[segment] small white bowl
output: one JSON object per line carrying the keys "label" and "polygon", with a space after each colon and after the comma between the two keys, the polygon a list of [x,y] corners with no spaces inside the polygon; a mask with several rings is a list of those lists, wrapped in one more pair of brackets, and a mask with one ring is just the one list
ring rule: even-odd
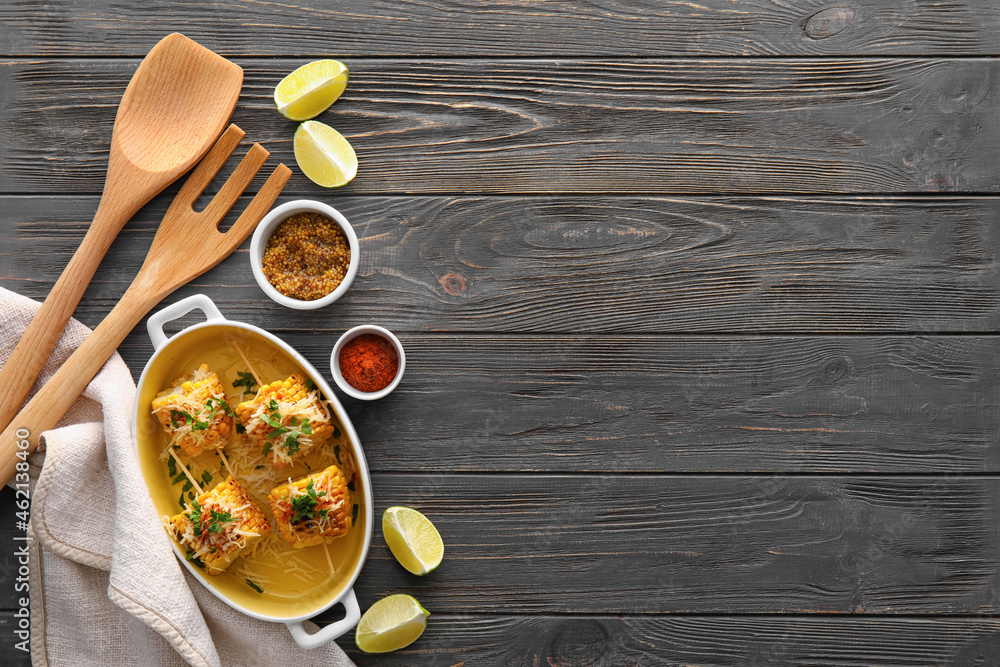
{"label": "small white bowl", "polygon": [[[338,388],[351,397],[362,400],[376,400],[382,398],[392,392],[398,385],[404,373],[405,365],[405,354],[401,344],[394,334],[382,327],[374,325],[361,325],[346,331],[339,339],[333,349],[331,356],[331,370],[334,381]],[[383,337],[393,345],[398,355],[398,370],[396,376],[388,386],[377,392],[363,392],[350,385],[343,376],[340,369],[339,356],[341,350],[347,342],[363,334],[374,334]]]}
{"label": "small white bowl", "polygon": [[[321,308],[332,303],[341,297],[348,289],[356,276],[359,265],[359,246],[356,234],[348,221],[339,211],[321,202],[310,200],[296,200],[280,205],[269,212],[258,225],[252,237],[250,247],[250,258],[253,275],[261,289],[276,303],[294,309],[304,310]],[[293,215],[308,212],[318,213],[332,219],[340,225],[344,232],[349,244],[351,255],[348,269],[342,282],[330,294],[315,300],[302,300],[289,297],[278,292],[263,275],[262,260],[268,240],[277,226]]]}

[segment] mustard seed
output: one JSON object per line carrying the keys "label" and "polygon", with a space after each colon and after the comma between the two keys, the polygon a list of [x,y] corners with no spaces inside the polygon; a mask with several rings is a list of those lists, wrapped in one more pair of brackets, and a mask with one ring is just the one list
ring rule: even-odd
{"label": "mustard seed", "polygon": [[291,216],[277,227],[268,240],[262,260],[263,272],[268,281],[279,293],[292,298],[309,301],[321,298],[335,290],[341,283],[346,275],[351,259],[350,245],[343,230],[337,222],[320,213],[306,212]]}

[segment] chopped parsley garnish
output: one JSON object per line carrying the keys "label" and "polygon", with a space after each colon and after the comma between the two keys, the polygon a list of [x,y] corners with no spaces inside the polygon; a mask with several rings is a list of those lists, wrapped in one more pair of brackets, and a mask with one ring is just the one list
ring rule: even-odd
{"label": "chopped parsley garnish", "polygon": [[195,500],[192,504],[189,517],[192,523],[195,537],[201,538],[202,533],[201,519],[202,517],[202,508]]}
{"label": "chopped parsley garnish", "polygon": [[196,565],[203,570],[205,568],[204,564],[200,559],[195,556],[193,551],[188,550],[185,556],[186,560]]}
{"label": "chopped parsley garnish", "polygon": [[353,479],[346,484],[347,488],[351,491],[355,491],[356,489],[355,484]]}
{"label": "chopped parsley garnish", "polygon": [[204,470],[201,478],[204,484],[207,485],[212,481],[213,477],[211,473],[207,470]]}
{"label": "chopped parsley garnish", "polygon": [[275,429],[269,433],[267,437],[273,437],[276,435],[287,431],[288,429],[281,425],[281,419],[282,417],[279,409],[279,405],[275,399],[271,399],[267,407],[271,413],[270,415],[262,415],[262,419],[270,426]]}
{"label": "chopped parsley garnish", "polygon": [[204,515],[202,506],[194,500],[189,514],[189,518],[193,525],[193,531],[196,538],[201,538],[205,532],[219,534],[222,532],[223,528],[222,524],[234,521],[232,515],[228,512],[219,512],[209,508],[209,520],[207,528],[203,528],[202,521]]}
{"label": "chopped parsley garnish", "polygon": [[251,588],[252,588],[259,593],[263,593],[264,591],[263,589],[254,582],[248,578],[247,577],[246,582]]}
{"label": "chopped parsley garnish", "polygon": [[352,524],[356,522],[359,512],[359,506],[356,502],[352,508]]}
{"label": "chopped parsley garnish", "polygon": [[229,512],[219,512],[214,510],[210,510],[211,516],[211,521],[207,532],[219,534],[223,531],[222,524],[235,521]]}
{"label": "chopped parsley garnish", "polygon": [[189,491],[193,489],[193,485],[191,481],[187,480],[182,488],[182,493],[184,493]]}
{"label": "chopped parsley garnish", "polygon": [[[300,437],[304,435],[308,436],[313,433],[310,420],[306,418],[291,417],[287,426],[281,424],[282,416],[279,409],[279,405],[276,400],[272,399],[267,406],[271,412],[270,416],[266,414],[261,417],[272,429],[266,436],[269,440],[287,434],[283,441],[277,440],[289,456],[293,456],[300,451],[301,447]],[[264,447],[263,455],[267,455],[272,450],[272,443],[268,442]]]}
{"label": "chopped parsley garnish", "polygon": [[[293,514],[291,521],[293,524],[304,520],[316,518],[316,507],[319,502],[319,498],[326,495],[326,491],[317,492],[314,486],[313,480],[310,480],[304,494],[291,499]],[[320,520],[327,516],[321,512]]]}
{"label": "chopped parsley garnish", "polygon": [[307,376],[305,383],[307,390],[312,391],[316,389],[317,387],[315,383],[309,378]]}
{"label": "chopped parsley garnish", "polygon": [[[186,479],[186,474],[183,472],[179,473],[171,473],[175,475],[171,481],[171,485],[175,485],[185,479]],[[172,457],[170,460],[173,461]]]}
{"label": "chopped parsley garnish", "polygon": [[238,379],[232,383],[233,387],[244,387],[243,393],[245,394],[254,393],[257,389],[257,383],[251,372],[248,371],[244,372],[237,372]]}
{"label": "chopped parsley garnish", "polygon": [[341,437],[341,432],[338,426],[334,425],[334,429],[332,437],[336,439]]}
{"label": "chopped parsley garnish", "polygon": [[335,456],[338,463],[339,464],[341,464],[340,450],[341,448],[339,444],[334,446],[334,450]]}
{"label": "chopped parsley garnish", "polygon": [[246,430],[245,426],[241,423],[237,423],[235,428],[238,434],[242,434],[246,432]]}
{"label": "chopped parsley garnish", "polygon": [[[168,472],[171,477],[174,477],[178,474],[175,460],[172,456],[167,459],[168,461]],[[178,481],[172,481],[172,484],[176,484]]]}
{"label": "chopped parsley garnish", "polygon": [[272,443],[268,442],[263,446],[262,453],[263,456],[267,456],[271,451],[272,447]]}
{"label": "chopped parsley garnish", "polygon": [[229,405],[225,400],[214,397],[211,397],[206,400],[205,404],[206,408],[210,409],[211,411],[208,416],[209,420],[213,418],[220,409],[225,414],[231,417],[236,416]]}
{"label": "chopped parsley garnish", "polygon": [[[182,425],[191,424],[192,431],[206,430],[209,426],[209,422],[205,421],[200,421],[189,412],[185,410],[171,409],[170,414],[170,419],[172,424],[175,429]],[[179,423],[179,419],[184,421]]]}

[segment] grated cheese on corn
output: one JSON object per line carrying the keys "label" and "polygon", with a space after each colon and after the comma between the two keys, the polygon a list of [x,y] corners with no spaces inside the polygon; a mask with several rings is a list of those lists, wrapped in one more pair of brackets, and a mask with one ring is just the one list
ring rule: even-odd
{"label": "grated cheese on corn", "polygon": [[352,528],[352,506],[346,481],[340,469],[335,464],[325,469],[296,481],[274,488],[268,498],[276,523],[283,538],[295,548],[301,548],[329,541],[346,534]]}
{"label": "grated cheese on corn", "polygon": [[330,414],[318,390],[308,388],[305,376],[296,373],[284,380],[272,382],[259,388],[254,399],[240,403],[235,410],[249,439],[256,444],[275,469],[280,469],[319,445],[326,443],[334,432]]}
{"label": "grated cheese on corn", "polygon": [[173,385],[158,393],[152,401],[152,411],[171,438],[168,447],[178,446],[190,456],[196,456],[208,449],[224,449],[233,428],[233,416],[218,376],[207,364],[203,364],[190,375],[182,375],[175,379]]}
{"label": "grated cheese on corn", "polygon": [[220,574],[246,549],[271,533],[271,525],[261,508],[253,501],[237,480],[229,476],[213,489],[198,496],[190,507],[170,519],[171,533],[188,552],[190,559],[200,560],[209,574]]}

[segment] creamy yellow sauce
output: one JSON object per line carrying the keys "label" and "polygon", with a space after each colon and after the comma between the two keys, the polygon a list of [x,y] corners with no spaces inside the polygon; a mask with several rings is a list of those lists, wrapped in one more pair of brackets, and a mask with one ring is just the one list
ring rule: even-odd
{"label": "creamy yellow sauce", "polygon": [[[198,570],[204,582],[238,605],[259,614],[281,618],[300,616],[320,609],[342,593],[363,552],[366,516],[362,478],[356,471],[354,451],[337,414],[329,407],[338,432],[330,442],[309,452],[302,461],[275,472],[244,436],[236,435],[223,451],[235,474],[272,519],[266,495],[270,488],[337,464],[353,482],[352,501],[360,507],[350,533],[327,544],[295,549],[281,538],[278,530],[236,559],[223,574],[212,576]],[[174,379],[206,362],[219,376],[231,407],[243,400],[242,387],[232,387],[240,372],[248,370],[237,350],[238,346],[264,384],[288,376],[293,372],[306,373],[286,352],[266,339],[251,332],[222,325],[187,332],[170,342],[147,372],[139,395],[140,407],[149,406],[156,393],[171,385]],[[169,517],[181,512],[182,481],[172,485],[165,453],[170,439],[150,410],[140,410],[137,432],[140,465],[158,514]],[[192,458],[175,449],[205,492],[224,479],[227,472],[220,457],[213,450]],[[209,483],[201,484],[204,473],[212,475]],[[262,594],[250,586],[247,579],[264,590]]]}

